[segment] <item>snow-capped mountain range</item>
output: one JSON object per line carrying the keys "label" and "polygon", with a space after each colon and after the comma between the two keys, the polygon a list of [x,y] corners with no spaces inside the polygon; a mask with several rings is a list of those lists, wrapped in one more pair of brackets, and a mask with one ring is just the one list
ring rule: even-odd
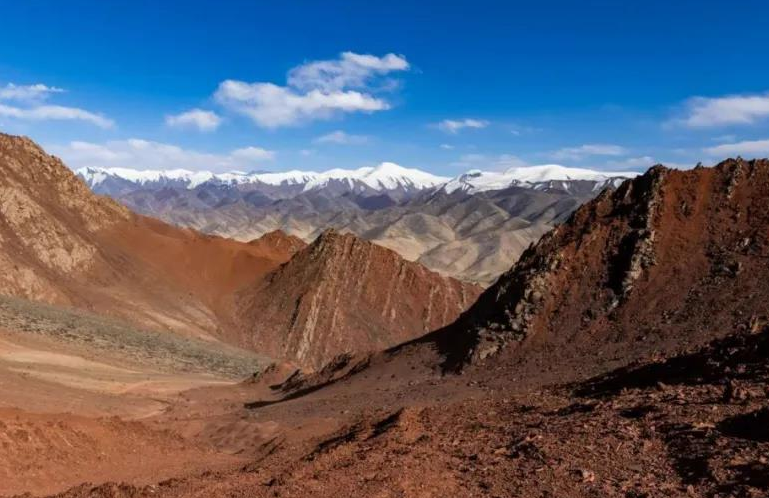
{"label": "snow-capped mountain range", "polygon": [[558,187],[568,191],[568,182],[577,181],[595,182],[594,188],[602,188],[610,182],[614,186],[628,178],[632,178],[640,174],[636,172],[602,172],[594,170],[579,168],[571,168],[553,164],[523,167],[514,167],[501,172],[495,172],[476,170],[469,171],[450,180],[444,184],[443,189],[448,192],[460,190],[470,193],[505,189],[512,186],[516,186],[540,189]]}
{"label": "snow-capped mountain range", "polygon": [[596,187],[602,188],[609,180],[613,183],[636,176],[637,172],[605,172],[550,164],[538,166],[516,167],[500,172],[472,170],[453,178],[440,176],[412,168],[406,168],[391,162],[385,162],[373,167],[364,167],[357,169],[333,169],[323,172],[293,170],[284,172],[236,172],[218,173],[180,169],[168,170],[136,170],[124,168],[106,168],[88,167],[79,169],[75,172],[95,191],[108,194],[115,189],[139,188],[150,189],[170,186],[192,189],[208,184],[214,185],[290,187],[306,192],[333,186],[355,192],[368,190],[383,192],[399,190],[411,192],[434,188],[443,190],[449,193],[459,190],[471,193],[503,189],[513,186],[518,186],[538,189],[553,187],[552,182],[587,181],[596,182]]}
{"label": "snow-capped mountain range", "polygon": [[212,234],[247,241],[279,229],[310,242],[327,228],[353,233],[393,250],[434,270],[467,280],[489,283],[509,267],[526,247],[584,202],[592,198],[606,186],[615,186],[635,172],[612,173],[550,165],[511,168],[505,171],[470,171],[452,179],[389,163],[356,169],[332,169],[327,171],[245,172],[218,173],[182,170],[150,171],[110,168],[84,168],[76,171],[96,193],[110,196],[139,213]]}

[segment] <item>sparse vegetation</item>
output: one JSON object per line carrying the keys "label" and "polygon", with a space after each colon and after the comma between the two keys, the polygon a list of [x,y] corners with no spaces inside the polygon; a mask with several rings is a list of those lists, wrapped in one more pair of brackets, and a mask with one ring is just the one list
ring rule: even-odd
{"label": "sparse vegetation", "polygon": [[89,350],[107,355],[127,362],[156,368],[169,373],[205,373],[235,379],[246,378],[270,362],[268,358],[254,353],[220,343],[185,337],[170,333],[141,329],[116,319],[93,315],[82,311],[38,303],[12,297],[0,296],[0,326],[16,334],[34,334],[77,346],[87,346]]}

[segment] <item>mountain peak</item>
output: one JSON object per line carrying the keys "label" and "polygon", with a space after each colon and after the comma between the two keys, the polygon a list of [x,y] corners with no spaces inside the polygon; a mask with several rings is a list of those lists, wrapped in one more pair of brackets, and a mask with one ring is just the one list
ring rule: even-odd
{"label": "mountain peak", "polygon": [[282,230],[278,229],[267,233],[258,238],[247,243],[252,246],[258,246],[266,250],[277,250],[292,255],[308,245],[298,237],[288,234]]}
{"label": "mountain peak", "polygon": [[319,368],[342,351],[355,352],[383,349],[414,338],[454,320],[480,293],[479,287],[436,274],[413,262],[406,261],[394,252],[348,233],[326,230],[311,244],[294,255],[292,259],[269,275],[254,288],[241,293],[243,315],[239,322],[251,325],[242,334],[250,338],[257,348],[278,357],[291,359],[304,367]]}

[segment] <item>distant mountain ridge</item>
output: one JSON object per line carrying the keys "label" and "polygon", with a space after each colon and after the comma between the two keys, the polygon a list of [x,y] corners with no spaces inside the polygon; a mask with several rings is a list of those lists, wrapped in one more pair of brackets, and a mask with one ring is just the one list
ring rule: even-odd
{"label": "distant mountain ridge", "polygon": [[511,186],[519,186],[543,189],[552,181],[591,181],[599,184],[635,177],[638,172],[605,172],[581,168],[571,168],[553,164],[534,166],[516,167],[500,172],[475,169],[452,178],[436,175],[414,168],[407,168],[391,162],[384,162],[374,167],[363,167],[356,169],[335,168],[322,172],[294,170],[283,172],[246,172],[234,171],[222,173],[181,169],[161,170],[139,170],[124,168],[85,167],[77,169],[76,173],[96,192],[109,194],[109,182],[121,182],[130,184],[137,188],[159,188],[171,186],[193,189],[204,185],[245,186],[256,186],[289,187],[301,185],[303,192],[320,189],[336,184],[345,185],[352,191],[370,189],[380,192],[401,189],[415,191],[440,188],[448,192],[459,190],[474,192],[505,189]]}
{"label": "distant mountain ridge", "polygon": [[599,190],[609,185],[616,187],[624,180],[638,176],[638,172],[604,172],[580,168],[570,168],[553,164],[536,166],[514,167],[501,172],[492,172],[477,170],[471,170],[448,181],[442,188],[449,193],[460,189],[466,192],[478,192],[503,189],[513,186],[527,187],[539,190],[549,188],[555,188],[557,183],[561,188],[568,189],[568,183],[576,181],[594,183],[594,189]]}
{"label": "distant mountain ridge", "polygon": [[635,176],[633,172],[612,173],[553,165],[510,168],[501,172],[471,171],[451,179],[390,163],[354,170],[334,169],[321,173],[295,170],[282,173],[228,173],[194,172],[185,170],[149,171],[97,168],[83,168],[76,172],[97,193],[110,196],[136,211],[177,225],[247,242],[277,229],[298,237],[309,243],[329,228],[353,234],[396,251],[407,260],[416,261],[441,274],[489,285],[517,259],[521,252],[555,224],[564,220],[574,209],[607,188],[615,188],[627,178]]}
{"label": "distant mountain ridge", "polygon": [[416,169],[403,167],[391,162],[384,162],[374,167],[363,167],[356,169],[332,169],[322,172],[293,170],[285,172],[237,172],[215,173],[208,171],[192,171],[183,169],[163,170],[137,170],[122,168],[109,168],[87,167],[81,168],[75,171],[89,186],[97,192],[110,189],[110,183],[119,182],[131,184],[137,188],[157,188],[171,186],[193,189],[205,184],[214,185],[253,187],[263,186],[282,187],[302,186],[301,191],[310,191],[337,184],[346,187],[351,191],[361,190],[388,191],[400,189],[408,191],[416,191],[435,187],[447,182],[449,178],[435,175]]}

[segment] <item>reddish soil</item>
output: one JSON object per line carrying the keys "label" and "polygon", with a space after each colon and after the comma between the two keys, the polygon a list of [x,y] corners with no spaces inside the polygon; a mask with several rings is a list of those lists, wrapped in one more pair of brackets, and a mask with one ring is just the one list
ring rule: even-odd
{"label": "reddish soil", "polygon": [[[210,413],[209,427],[197,437],[235,450],[232,440],[221,443],[223,434],[232,432],[242,438],[241,451],[252,462],[239,469],[176,479],[149,486],[119,485],[81,486],[59,496],[80,497],[166,496],[170,497],[239,496],[473,496],[519,497],[540,496],[588,497],[597,496],[765,496],[769,489],[766,477],[769,450],[767,384],[769,377],[769,329],[756,334],[741,333],[669,360],[616,370],[582,382],[539,389],[513,387],[503,392],[488,385],[488,377],[470,373],[460,376],[424,378],[424,372],[407,380],[393,380],[388,374],[408,365],[402,355],[375,363],[367,371],[320,390],[284,402],[241,409],[238,416]],[[215,406],[212,390],[191,391],[186,406],[177,408],[198,421],[204,404]],[[253,385],[237,388],[242,399],[250,388],[254,394],[264,389]],[[220,389],[218,410],[238,409],[223,402]],[[226,398],[233,402],[238,398],[231,390]],[[277,426],[267,427],[266,420],[276,421]]]}

